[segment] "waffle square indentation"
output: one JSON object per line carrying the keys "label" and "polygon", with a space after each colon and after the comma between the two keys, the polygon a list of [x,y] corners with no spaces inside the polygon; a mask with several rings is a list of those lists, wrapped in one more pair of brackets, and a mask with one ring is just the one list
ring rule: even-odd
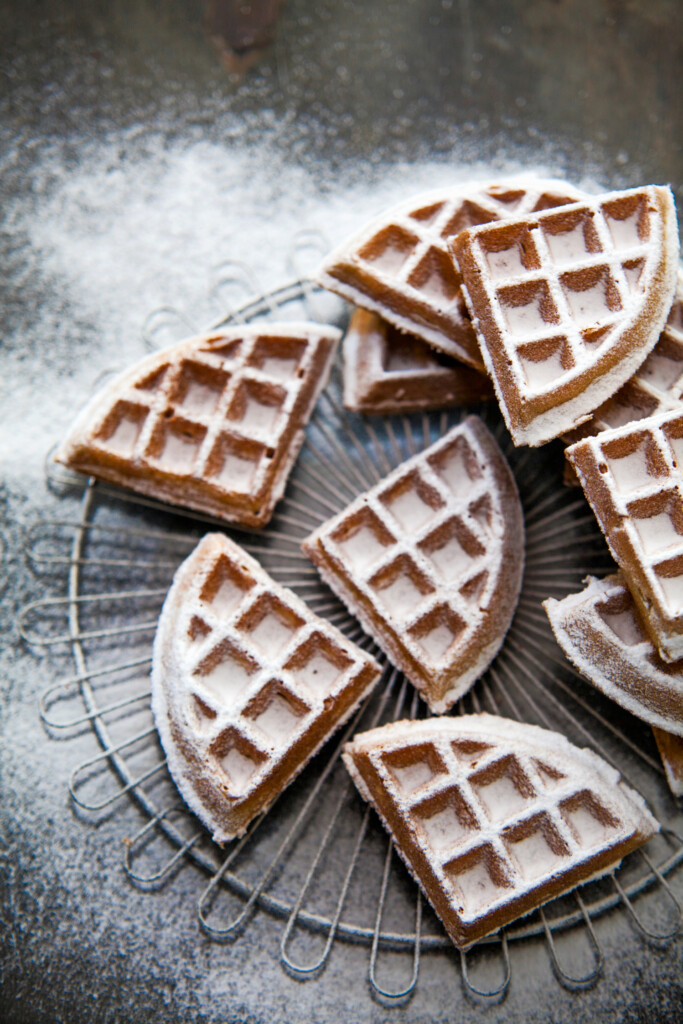
{"label": "waffle square indentation", "polygon": [[402,794],[406,796],[411,796],[428,784],[436,777],[447,773],[447,769],[441,756],[433,745],[429,743],[421,743],[388,753],[383,756],[384,763],[394,778]]}

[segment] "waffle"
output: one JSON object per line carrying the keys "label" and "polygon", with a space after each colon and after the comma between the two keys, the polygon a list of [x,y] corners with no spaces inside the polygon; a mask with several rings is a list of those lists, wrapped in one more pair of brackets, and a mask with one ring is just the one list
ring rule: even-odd
{"label": "waffle", "polygon": [[560,600],[548,599],[543,604],[558,642],[566,655],[584,677],[605,694],[633,714],[651,725],[683,737],[683,662],[668,664],[661,659],[643,627],[640,615],[621,575],[611,575],[601,581],[589,576],[586,590]]}
{"label": "waffle", "polygon": [[302,547],[326,581],[395,664],[414,683],[433,712],[442,712],[451,706],[484,671],[500,647],[512,619],[522,579],[524,538],[523,515],[513,476],[494,439],[480,420],[471,416],[423,452],[404,463],[307,538]]}
{"label": "waffle", "polygon": [[373,414],[409,413],[477,402],[493,395],[490,380],[477,371],[448,359],[415,335],[402,333],[375,313],[357,309],[353,315],[343,343],[344,367],[344,406],[350,410]]}
{"label": "waffle", "polygon": [[679,269],[676,293],[667,321],[654,349],[632,378],[594,412],[590,419],[565,440],[571,442],[661,412],[678,408],[683,394],[683,272]]}
{"label": "waffle", "polygon": [[464,948],[560,894],[615,866],[626,854],[648,840],[660,828],[637,793],[626,786],[617,772],[590,750],[577,748],[556,732],[486,714],[396,722],[359,735],[344,747],[343,759],[361,795],[374,806],[408,868],[423,889],[456,946]]}
{"label": "waffle", "polygon": [[220,844],[244,833],[250,821],[270,806],[339,725],[346,721],[381,673],[378,664],[328,623],[314,615],[292,592],[276,584],[251,556],[222,534],[207,534],[178,570],[162,610],[154,643],[152,673],[152,709],[172,777],[185,800]]}
{"label": "waffle", "polygon": [[675,661],[683,658],[683,469],[683,414],[683,410],[664,412],[583,440],[566,449],[566,455],[573,466],[640,612],[643,624],[664,661]]}
{"label": "waffle", "polygon": [[655,727],[653,731],[665,772],[668,784],[673,794],[678,797],[683,796],[683,738],[663,731]]}
{"label": "waffle", "polygon": [[340,331],[311,322],[233,327],[188,339],[146,358],[114,379],[81,412],[55,457],[71,468],[167,502],[248,526],[263,526],[270,518],[303,442],[304,430],[318,395],[325,385]]}
{"label": "waffle", "polygon": [[582,198],[583,193],[564,182],[542,180],[527,176],[494,183],[478,183],[446,188],[415,196],[379,216],[345,241],[326,258],[316,274],[319,283],[360,307],[376,312],[402,331],[414,333],[444,353],[478,369],[484,369],[475,335],[461,296],[461,278],[448,251],[447,239],[466,227],[573,202]]}
{"label": "waffle", "polygon": [[476,330],[483,357],[515,443],[537,446],[578,426],[632,376],[656,344],[670,310],[675,291],[678,255],[677,224],[672,194],[668,188],[650,186],[593,197],[558,210],[517,218],[503,224],[475,227],[463,231],[451,243],[463,280],[462,290]]}

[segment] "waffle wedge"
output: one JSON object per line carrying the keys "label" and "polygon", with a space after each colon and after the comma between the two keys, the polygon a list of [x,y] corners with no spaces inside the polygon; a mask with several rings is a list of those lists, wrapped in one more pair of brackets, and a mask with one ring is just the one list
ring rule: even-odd
{"label": "waffle wedge", "polygon": [[523,176],[492,183],[473,183],[445,188],[415,196],[383,213],[345,241],[326,257],[316,275],[319,283],[360,307],[377,313],[400,330],[415,334],[446,354],[478,369],[484,369],[476,338],[462,298],[460,275],[448,250],[447,240],[463,228],[572,202],[582,198],[583,193],[564,182]]}
{"label": "waffle wedge", "polygon": [[683,737],[683,662],[667,663],[663,661],[647,635],[632,597],[622,577],[618,573],[601,580],[589,577],[588,586],[580,594],[573,594],[560,600],[548,599],[543,604],[558,643],[579,672],[597,688],[630,712],[651,725]]}
{"label": "waffle wedge", "polygon": [[671,191],[666,187],[650,186],[592,197],[562,208],[463,231],[451,243],[463,280],[463,293],[474,324],[484,360],[515,443],[536,446],[578,427],[632,376],[656,344],[668,316],[675,293],[678,262],[678,240],[676,214]]}
{"label": "waffle wedge", "polygon": [[437,913],[455,945],[464,950],[484,936],[594,876],[606,872],[660,829],[639,795],[624,784],[618,772],[590,750],[577,748],[558,733],[487,714],[396,722],[355,736],[343,749],[344,762],[363,798],[371,803],[394,840],[396,848]]}
{"label": "waffle wedge", "polygon": [[417,336],[403,333],[374,313],[358,309],[353,314],[343,342],[344,370],[344,406],[348,409],[369,414],[389,414],[433,410],[455,405],[471,404],[493,396],[493,390],[489,380],[482,373],[451,360],[435,350]]}
{"label": "waffle wedge", "polygon": [[660,413],[580,441],[566,449],[566,455],[577,474],[585,493],[637,605],[643,625],[664,661],[676,661],[683,658],[683,410]]}
{"label": "waffle wedge", "polygon": [[310,322],[233,327],[188,339],[144,359],[103,387],[79,415],[54,458],[74,469],[157,499],[248,526],[262,526],[270,519],[304,439],[305,426],[327,377],[340,333],[337,329]]}
{"label": "waffle wedge", "polygon": [[178,570],[161,613],[154,644],[152,672],[152,710],[171,774],[184,799],[219,843],[243,834],[251,820],[270,806],[339,725],[346,721],[381,673],[375,661],[328,623],[314,615],[292,592],[274,582],[253,558],[222,534],[207,534]]}
{"label": "waffle wedge", "polygon": [[514,479],[505,458],[482,421],[471,416],[430,447],[405,462],[308,537],[302,546],[325,580],[395,664],[404,671],[433,711],[442,712],[452,705],[484,671],[501,646],[515,610],[522,579],[524,535],[523,515]]}

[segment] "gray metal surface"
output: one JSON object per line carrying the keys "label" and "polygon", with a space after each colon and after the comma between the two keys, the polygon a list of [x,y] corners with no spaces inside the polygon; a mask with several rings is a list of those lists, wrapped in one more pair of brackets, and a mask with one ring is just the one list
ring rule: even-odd
{"label": "gray metal surface", "polygon": [[[254,268],[261,289],[291,277],[292,238],[303,227],[334,240],[404,192],[458,177],[527,166],[609,185],[677,179],[681,164],[676,140],[678,15],[676,5],[528,5],[486,4],[285,4],[275,43],[242,83],[227,78],[203,32],[200,5],[132,3],[6,7],[2,112],[3,280],[2,421],[0,432],[6,575],[2,597],[2,769],[3,983],[0,1005],[7,1020],[425,1020],[672,1019],[682,999],[677,947],[645,941],[622,908],[601,915],[594,925],[604,956],[603,976],[589,992],[560,988],[546,948],[534,939],[511,944],[512,980],[505,1001],[481,1006],[467,993],[452,949],[425,954],[412,1000],[385,1008],[368,987],[367,948],[336,942],[325,971],[302,985],[278,965],[282,925],[259,909],[236,941],[219,945],[199,930],[195,912],[207,875],[177,865],[160,891],[141,893],[122,871],[123,837],[132,839],[147,821],[127,796],[82,822],[65,795],[72,766],[101,752],[88,721],[66,730],[65,739],[48,738],[38,720],[38,694],[73,671],[69,654],[36,659],[20,642],[11,624],[24,602],[65,593],[64,566],[27,564],[21,555],[22,527],[38,518],[72,519],[79,514],[78,498],[52,494],[44,485],[42,460],[100,376],[142,354],[141,326],[150,310],[170,302],[200,324],[252,288],[236,285],[234,268],[216,275],[215,265],[236,259]],[[605,731],[608,753],[621,758],[662,819],[673,820],[678,810],[642,756],[627,754]],[[404,881],[392,872],[384,931],[410,931],[416,908]],[[406,956],[379,949],[377,967],[382,984],[394,989],[406,982]],[[500,984],[505,965],[485,957],[468,970],[475,987]],[[643,910],[652,929],[666,931],[671,908],[652,895]],[[135,587],[162,590],[164,581],[137,564]],[[112,503],[102,525],[131,525],[131,512]],[[571,949],[575,974],[590,966],[590,951]],[[615,713],[586,690],[582,695],[613,724]],[[655,759],[654,746],[634,727],[633,743]],[[328,914],[336,902],[323,885],[316,897]],[[113,569],[123,590],[130,582],[131,566]],[[154,514],[140,509],[134,521],[153,529]],[[217,278],[224,282],[208,300],[206,283]],[[162,320],[150,326],[157,337],[173,325]],[[122,727],[131,736],[129,711],[121,711]],[[47,548],[68,544],[66,529]],[[381,884],[386,847],[377,849]],[[306,264],[305,244],[294,261]]]}

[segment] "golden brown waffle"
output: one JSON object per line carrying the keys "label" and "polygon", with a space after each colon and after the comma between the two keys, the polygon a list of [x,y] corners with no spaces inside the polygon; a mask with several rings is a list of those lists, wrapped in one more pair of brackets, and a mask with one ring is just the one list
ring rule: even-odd
{"label": "golden brown waffle", "polygon": [[665,661],[675,661],[683,658],[683,471],[683,410],[661,413],[580,441],[566,449],[566,455],[576,472],[616,561],[619,565],[640,612],[642,623]]}
{"label": "golden brown waffle", "polygon": [[55,458],[73,469],[129,488],[156,499],[250,526],[263,526],[270,518],[303,442],[305,427],[316,400],[326,382],[340,331],[312,322],[233,327],[188,339],[146,358],[117,377],[91,400],[75,421]]}
{"label": "golden brown waffle", "polygon": [[343,759],[361,795],[372,804],[390,833],[400,854],[437,913],[454,943],[462,949],[560,894],[609,869],[660,829],[639,795],[624,784],[618,772],[590,750],[577,748],[558,733],[487,714],[396,722],[359,735],[344,747]]}
{"label": "golden brown waffle", "polygon": [[438,353],[417,336],[403,333],[374,313],[357,309],[352,316],[343,344],[344,366],[344,407],[368,414],[410,413],[478,402],[493,395],[492,385],[484,375]]}
{"label": "golden brown waffle", "polygon": [[668,784],[673,794],[678,797],[683,796],[683,738],[677,735],[673,735],[655,727],[653,731],[665,772]]}
{"label": "golden brown waffle", "polygon": [[653,350],[632,378],[594,412],[590,419],[565,439],[570,443],[603,430],[617,427],[657,413],[678,408],[683,392],[683,272],[679,269],[676,293],[666,324]]}
{"label": "golden brown waffle", "polygon": [[543,603],[557,641],[568,658],[585,678],[609,697],[645,722],[683,737],[683,662],[667,663],[662,660],[648,636],[632,597],[622,577],[619,573],[600,580],[589,576],[586,590],[560,600],[548,599]]}
{"label": "golden brown waffle", "polygon": [[346,720],[375,683],[381,670],[374,660],[325,621],[314,615],[292,592],[274,582],[252,557],[222,534],[208,534],[179,568],[163,607],[154,643],[152,673],[152,708],[170,772],[184,799],[220,843],[244,833],[251,819],[267,809],[336,728]]}
{"label": "golden brown waffle", "polygon": [[517,218],[502,224],[470,228],[453,239],[452,246],[463,280],[463,293],[476,330],[483,357],[515,443],[537,446],[576,427],[631,377],[657,342],[673,302],[678,264],[677,224],[673,198],[668,187],[649,186],[593,197],[558,210]]}
{"label": "golden brown waffle", "polygon": [[302,547],[326,581],[395,664],[410,678],[432,710],[439,713],[450,707],[486,669],[500,647],[513,616],[522,580],[524,538],[523,515],[514,479],[505,458],[481,420],[471,416],[433,445],[404,463],[307,538]]}
{"label": "golden brown waffle", "polygon": [[320,284],[360,307],[376,312],[402,331],[415,334],[446,354],[481,370],[483,366],[475,335],[463,302],[460,275],[448,250],[447,239],[467,227],[581,200],[584,194],[565,182],[524,176],[491,183],[476,183],[446,188],[415,196],[387,211],[346,240],[325,259],[316,276]]}

